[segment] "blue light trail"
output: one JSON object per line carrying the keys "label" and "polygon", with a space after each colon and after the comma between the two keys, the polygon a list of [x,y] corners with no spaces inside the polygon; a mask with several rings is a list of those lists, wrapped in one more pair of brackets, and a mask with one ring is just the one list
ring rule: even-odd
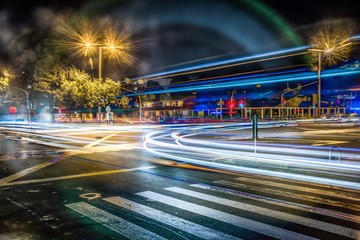
{"label": "blue light trail", "polygon": [[299,47],[282,50],[274,51],[266,53],[258,54],[251,56],[241,57],[224,60],[208,63],[193,66],[174,70],[166,71],[158,73],[147,75],[130,79],[131,81],[135,81],[139,79],[144,79],[149,78],[160,77],[166,75],[197,70],[207,68],[209,68],[221,65],[225,65],[244,61],[248,61],[258,59],[277,56],[280,55],[284,55],[299,52],[304,51],[310,48],[310,46],[301,46],[303,47]]}
{"label": "blue light trail", "polygon": [[[222,82],[214,84],[205,83],[198,85],[186,86],[182,86],[165,89],[161,89],[143,92],[139,95],[150,94],[172,93],[175,92],[187,92],[203,90],[220,89],[247,86],[257,84],[268,84],[284,82],[303,81],[310,80],[314,80],[318,77],[316,72],[304,72],[302,73],[288,74],[284,76],[277,76],[263,77],[248,79],[243,79],[244,77],[228,78],[223,78]],[[322,79],[330,77],[341,76],[355,75],[360,74],[360,70],[335,69],[331,70],[324,70],[322,73]],[[135,94],[129,94],[126,96],[132,96]],[[239,81],[241,79],[243,80]]]}

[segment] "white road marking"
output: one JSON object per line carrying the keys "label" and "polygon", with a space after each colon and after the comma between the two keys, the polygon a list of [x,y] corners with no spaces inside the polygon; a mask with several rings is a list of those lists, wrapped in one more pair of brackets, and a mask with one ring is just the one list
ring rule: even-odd
{"label": "white road marking", "polygon": [[331,217],[341,219],[358,223],[360,222],[360,216],[345,213],[323,208],[301,204],[300,203],[290,202],[284,200],[268,197],[250,193],[237,190],[234,190],[217,186],[213,186],[205,184],[192,184],[189,186],[202,189],[223,193],[234,196],[248,199],[253,200],[259,202],[264,202],[269,204],[281,206],[283,207],[296,209],[302,211],[314,213]]}
{"label": "white road marking", "polygon": [[360,238],[360,232],[356,230],[345,227],[308,218],[278,211],[256,206],[254,205],[239,202],[220,197],[210,195],[176,187],[165,188],[165,189],[174,192],[200,199],[231,207],[247,211],[254,212],[254,213],[279,219],[289,222],[291,222],[318,229],[351,238],[356,239]]}
{"label": "white road marking", "polygon": [[317,239],[311,237],[274,226],[255,221],[217,210],[184,201],[153,192],[149,191],[144,192],[136,193],[138,195],[147,198],[178,208],[197,214],[234,225],[243,228],[275,238],[288,240],[293,239],[305,240],[306,239]]}
{"label": "white road marking", "polygon": [[46,162],[42,163],[32,167],[28,168],[16,173],[1,179],[0,180],[0,185],[10,182],[16,179],[20,178],[29,174],[37,171],[46,167],[54,164],[59,162],[63,160],[65,155],[60,155],[62,156],[59,156]]}
{"label": "white road marking", "polygon": [[239,177],[235,178],[236,181],[249,182],[253,184],[257,184],[266,185],[273,187],[277,187],[287,189],[299,191],[324,195],[331,197],[344,198],[342,199],[349,200],[360,201],[360,195],[359,193],[355,194],[349,192],[341,191],[337,191],[333,189],[325,190],[315,188],[305,187],[301,186],[282,183],[272,181],[270,182],[247,177]]}
{"label": "white road marking", "polygon": [[360,206],[356,204],[351,203],[347,203],[343,201],[338,201],[327,198],[324,198],[313,196],[302,194],[295,193],[290,191],[282,190],[278,190],[274,188],[268,187],[256,187],[252,186],[247,183],[243,184],[244,183],[236,183],[227,181],[219,180],[220,181],[215,181],[215,183],[233,187],[256,191],[268,194],[271,194],[279,196],[292,198],[305,200],[306,201],[323,204],[346,208],[358,211],[360,210]]}
{"label": "white road marking", "polygon": [[138,240],[155,239],[167,239],[136,225],[121,218],[111,214],[98,208],[84,202],[75,203],[64,205],[77,212],[114,231],[130,239]]}
{"label": "white road marking", "polygon": [[116,135],[117,134],[119,133],[116,132],[114,133],[113,133],[96,141],[93,142],[83,147],[91,147],[104,141],[107,140],[107,139],[112,137]]}
{"label": "white road marking", "polygon": [[[16,182],[12,184],[10,182],[19,178],[20,178],[54,164],[63,160],[67,157],[72,155],[89,153],[98,152],[102,152],[120,150],[129,150],[135,148],[139,148],[139,144],[131,144],[110,146],[106,146],[92,147],[93,146],[117,134],[118,133],[113,133],[83,147],[79,147],[51,142],[42,141],[29,138],[21,138],[30,142],[61,148],[65,148],[69,149],[66,153],[53,159],[48,161],[26,169],[1,179],[0,180],[0,186],[6,186],[24,184],[39,182],[59,180],[73,178],[88,176],[92,176],[92,173],[88,174],[80,174],[61,177],[48,178],[44,179],[37,179],[33,180]],[[94,175],[101,175],[103,174],[98,172]],[[108,174],[108,171],[104,171],[103,175],[104,174]]]}
{"label": "white road marking", "polygon": [[137,213],[168,225],[181,230],[182,231],[187,232],[198,237],[205,239],[236,239],[240,239],[224,233],[222,233],[217,231],[203,226],[189,221],[175,216],[158,210],[120,197],[111,197],[109,198],[104,198],[103,200]]}

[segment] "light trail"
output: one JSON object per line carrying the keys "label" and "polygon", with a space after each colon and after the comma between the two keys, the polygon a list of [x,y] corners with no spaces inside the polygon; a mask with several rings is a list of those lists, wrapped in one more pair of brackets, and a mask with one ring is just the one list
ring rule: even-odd
{"label": "light trail", "polygon": [[[271,76],[269,75],[275,75],[284,74],[284,72],[270,73],[268,73],[260,75],[259,73],[270,71],[285,69],[287,68],[305,66],[305,64],[297,64],[299,65],[285,66],[268,69],[263,69],[246,72],[244,72],[233,74],[222,75],[213,77],[199,78],[198,79],[185,81],[172,83],[172,85],[182,85],[182,86],[195,82],[199,82],[201,85],[200,81],[207,80],[214,80],[212,81],[207,81],[207,83],[213,83],[217,82],[222,81],[223,78],[236,77],[243,76],[249,78],[253,78],[265,75]],[[302,72],[306,70],[304,69],[295,69],[297,70],[287,71],[288,73],[293,72]],[[150,89],[152,88],[148,88],[146,89]]]}
{"label": "light trail", "polygon": [[172,76],[176,76],[174,75],[179,73],[184,74],[194,73],[198,70],[205,71],[200,69],[206,68],[205,72],[210,69],[215,68],[220,65],[227,65],[221,67],[227,67],[231,64],[236,64],[240,62],[248,61],[244,63],[247,63],[259,60],[263,61],[265,60],[260,58],[273,58],[276,56],[280,57],[284,57],[284,55],[291,55],[292,53],[301,54],[305,54],[301,51],[305,51],[311,47],[309,46],[304,46],[300,47],[294,48],[289,49],[281,50],[265,53],[253,55],[254,56],[241,57],[225,60],[218,61],[210,63],[202,64],[190,67],[157,73],[143,76],[137,78],[133,78],[130,80],[135,81],[139,79],[154,79],[167,77]]}
{"label": "light trail", "polygon": [[[247,78],[243,79],[241,76],[229,78],[223,78],[221,83],[210,83],[196,84],[189,86],[179,86],[171,88],[165,89],[161,89],[146,91],[139,93],[140,95],[149,94],[156,94],[178,92],[190,92],[202,90],[220,89],[227,88],[238,87],[242,87],[257,84],[269,84],[285,82],[304,81],[308,81],[316,79],[318,77],[316,72],[302,72],[304,73],[292,74],[288,74],[284,76],[274,76],[253,78],[249,79]],[[344,76],[356,75],[360,74],[360,70],[352,70],[336,69],[331,70],[326,70],[322,71],[322,77],[326,82],[326,78]],[[133,94],[129,94],[126,96],[133,96]]]}
{"label": "light trail", "polygon": [[[172,77],[176,76],[213,70],[235,66],[242,64],[246,64],[261,61],[273,60],[274,59],[286,57],[299,55],[308,53],[308,50],[313,46],[309,45],[303,46],[281,50],[274,51],[265,53],[257,54],[251,56],[231,58],[231,59],[215,61],[210,63],[199,64],[194,66],[181,68],[147,75],[142,76],[129,79],[132,81],[135,81],[141,79],[152,80],[162,78]],[[355,35],[351,37],[348,39],[356,44],[360,39],[360,35]]]}
{"label": "light trail", "polygon": [[[349,188],[360,189],[360,184],[357,177],[360,176],[360,162],[349,161],[357,158],[359,149],[351,149],[356,153],[342,153],[342,157],[347,161],[338,162],[328,161],[328,149],[321,147],[293,146],[289,144],[282,146],[282,144],[269,144],[256,146],[257,152],[254,152],[254,146],[249,143],[243,144],[233,141],[220,141],[196,138],[197,134],[206,134],[210,135],[214,132],[221,132],[235,128],[251,128],[245,124],[230,124],[214,128],[210,126],[185,127],[181,130],[167,131],[158,131],[149,133],[145,136],[144,149],[155,155],[181,162],[185,162],[212,168],[218,168],[249,173],[254,173],[313,182],[345,187]],[[292,169],[292,172],[281,172],[287,169]],[[173,139],[172,143],[169,139],[169,136]],[[317,177],[318,174],[323,177]]]}
{"label": "light trail", "polygon": [[[135,149],[141,149],[137,146],[133,146],[122,139],[121,135],[130,132],[144,132],[143,149],[157,156],[172,160],[194,164],[206,167],[224,169],[230,171],[250,173],[313,182],[356,189],[360,189],[359,179],[360,173],[359,149],[346,148],[341,154],[343,160],[339,162],[328,160],[328,149],[323,147],[303,146],[288,144],[277,144],[265,143],[256,145],[257,153],[254,152],[255,144],[248,142],[244,143],[237,141],[231,140],[231,134],[226,135],[225,132],[251,128],[250,123],[234,123],[230,124],[204,125],[190,125],[140,126],[132,126],[104,127],[101,132],[97,126],[92,131],[87,128],[83,128],[75,134],[72,128],[62,128],[58,133],[54,126],[47,132],[43,129],[17,129],[1,127],[2,131],[10,131],[15,134],[38,141],[63,144],[64,148],[72,154],[108,152]],[[265,123],[259,123],[259,127],[271,127],[278,126],[277,122],[269,122]],[[139,134],[134,140],[134,144],[138,142],[143,134]],[[224,140],[213,140],[220,134]],[[101,136],[100,141],[92,135]],[[87,130],[85,135],[83,130]]]}
{"label": "light trail", "polygon": [[[302,156],[311,155],[317,157],[328,157],[328,148],[320,148],[311,146],[307,146],[291,145],[282,146],[278,144],[267,144],[266,146],[260,145],[257,146],[257,150],[260,152],[279,153],[283,154],[298,155]],[[185,146],[179,142],[187,143],[189,145],[194,146],[198,145],[203,146],[209,146],[213,147],[217,149],[232,150],[254,151],[254,145],[250,143],[243,143],[228,141],[210,141],[194,139],[187,139],[186,137],[197,135],[195,133],[179,136],[179,133],[172,133],[171,135],[175,140],[177,144]],[[346,153],[342,154],[342,158],[347,157],[345,158],[353,159],[357,157],[360,152],[360,150],[354,149],[355,152],[359,152],[356,154],[352,154]],[[329,160],[321,159],[316,160],[320,163],[320,162],[327,163]],[[240,152],[245,154],[248,152]],[[247,127],[243,127],[244,130]],[[278,158],[280,156],[275,156]],[[353,165],[350,166],[353,167]]]}
{"label": "light trail", "polygon": [[[171,74],[157,77],[152,78],[148,78],[145,80],[154,80],[162,78],[166,78],[173,77],[186,74],[191,74],[205,72],[217,70],[225,68],[227,68],[244,65],[254,63],[259,63],[259,62],[275,60],[287,57],[291,57],[301,55],[306,54],[306,52],[299,52],[301,53],[297,53],[279,56],[266,58],[262,59],[258,59],[245,62],[235,63],[223,66],[212,67],[210,68],[202,69],[191,71],[183,72],[175,74]],[[266,69],[269,70],[276,70],[276,68],[272,69]]]}

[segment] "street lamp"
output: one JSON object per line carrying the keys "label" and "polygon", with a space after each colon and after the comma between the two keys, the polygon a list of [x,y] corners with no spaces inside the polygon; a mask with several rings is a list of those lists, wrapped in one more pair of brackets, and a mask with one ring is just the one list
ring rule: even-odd
{"label": "street lamp", "polygon": [[85,43],[84,45],[86,49],[85,53],[87,53],[89,49],[94,47],[98,47],[99,51],[98,68],[98,76],[101,81],[102,78],[102,57],[103,47],[107,47],[108,49],[112,50],[116,49],[116,47],[112,45],[105,45],[99,44]]}
{"label": "street lamp", "polygon": [[131,52],[134,48],[134,44],[131,40],[132,30],[130,25],[121,26],[117,23],[112,23],[108,18],[92,19],[76,16],[72,19],[68,19],[65,21],[60,21],[58,31],[63,38],[62,40],[57,41],[59,47],[71,52],[72,55],[89,57],[91,68],[93,70],[92,58],[94,54],[99,54],[98,58],[99,62],[98,63],[99,79],[102,79],[103,57],[109,58],[115,62],[123,64],[130,64],[136,60],[131,54]]}
{"label": "street lamp", "polygon": [[[6,86],[6,88],[10,88],[22,91],[23,92],[26,94],[26,101],[28,116],[28,121],[31,128],[31,116],[30,111],[29,96],[29,92],[21,88],[12,86]],[[7,73],[9,72],[5,70],[3,73],[7,78],[11,76],[11,74]],[[25,72],[22,73],[25,74]]]}
{"label": "street lamp", "polygon": [[25,93],[26,95],[26,102],[27,106],[28,118],[29,125],[31,128],[31,117],[30,108],[29,99],[29,95],[28,91],[25,90],[21,88],[12,86],[8,86],[8,88],[11,88],[19,90]]}
{"label": "street lamp", "polygon": [[331,31],[325,27],[325,30],[321,31],[316,35],[312,37],[312,44],[313,48],[310,48],[309,51],[313,60],[317,62],[318,88],[318,101],[317,114],[319,118],[321,114],[321,70],[323,65],[334,66],[340,61],[346,60],[350,54],[352,44],[350,36],[347,29],[336,29]]}

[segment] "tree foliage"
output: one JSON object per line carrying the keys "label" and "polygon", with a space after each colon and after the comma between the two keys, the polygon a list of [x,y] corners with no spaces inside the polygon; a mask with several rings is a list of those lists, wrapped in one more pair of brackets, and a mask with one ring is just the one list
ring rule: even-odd
{"label": "tree foliage", "polygon": [[36,63],[33,76],[34,80],[34,89],[37,91],[44,92],[50,94],[55,94],[61,85],[62,80],[66,79],[65,68],[60,62],[58,56],[51,54],[46,54]]}
{"label": "tree foliage", "polygon": [[2,92],[6,91],[9,85],[9,78],[7,77],[0,77],[0,92]]}
{"label": "tree foliage", "polygon": [[38,91],[50,94],[54,97],[56,104],[69,108],[81,108],[90,109],[99,104],[100,100],[104,100],[105,104],[109,104],[110,100],[119,94],[120,90],[120,83],[108,78],[104,80],[102,79],[93,78],[85,72],[73,66],[69,67],[65,66],[57,60],[56,56],[51,55],[47,55],[38,62],[35,68],[34,81],[34,88]]}

